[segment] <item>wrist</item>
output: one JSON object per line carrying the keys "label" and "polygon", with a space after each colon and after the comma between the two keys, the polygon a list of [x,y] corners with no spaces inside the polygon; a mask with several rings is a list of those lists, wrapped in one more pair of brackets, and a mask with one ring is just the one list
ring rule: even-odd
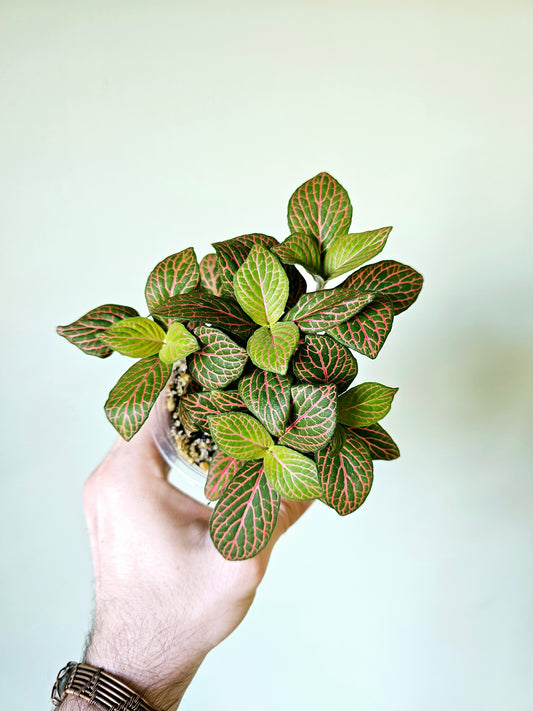
{"label": "wrist", "polygon": [[[154,663],[152,659],[148,660],[136,655],[127,656],[117,653],[116,649],[111,653],[106,645],[93,641],[86,652],[84,660],[89,665],[101,668],[134,691],[158,711],[173,711],[177,709],[185,691],[195,674],[203,658],[196,658],[182,659],[179,664]],[[80,707],[79,711],[86,711],[84,707]],[[78,711],[74,705],[71,711]]]}

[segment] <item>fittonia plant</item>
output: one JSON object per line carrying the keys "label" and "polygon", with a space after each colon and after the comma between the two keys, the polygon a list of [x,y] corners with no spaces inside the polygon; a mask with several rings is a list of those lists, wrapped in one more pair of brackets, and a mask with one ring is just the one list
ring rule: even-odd
{"label": "fittonia plant", "polygon": [[[206,476],[206,497],[216,501],[210,527],[213,542],[225,559],[238,560],[253,557],[266,545],[275,526],[281,498],[301,500],[319,499],[344,516],[356,510],[367,498],[373,479],[373,459],[391,460],[399,456],[398,448],[379,422],[388,412],[397,389],[369,381],[350,387],[359,370],[353,352],[375,359],[391,330],[394,317],[410,307],[422,288],[422,276],[409,266],[389,260],[361,266],[384,249],[391,227],[357,233],[349,232],[353,211],[347,192],[333,177],[323,172],[300,186],[290,198],[288,209],[289,236],[282,243],[264,234],[248,234],[214,244],[215,252],[198,261],[192,247],[161,260],[148,277],[145,292],[150,317],[142,317],[131,307],[109,304],[95,308],[70,325],[59,327],[57,332],[89,355],[105,358],[115,351],[139,360],[118,380],[105,405],[107,417],[124,439],[130,440],[142,425],[171,375],[174,362],[185,358],[194,387],[179,402],[180,419],[186,427],[208,431],[218,447]],[[294,265],[299,265],[315,278],[318,290],[307,293],[306,281]],[[347,275],[335,288],[325,288],[330,280]]]}

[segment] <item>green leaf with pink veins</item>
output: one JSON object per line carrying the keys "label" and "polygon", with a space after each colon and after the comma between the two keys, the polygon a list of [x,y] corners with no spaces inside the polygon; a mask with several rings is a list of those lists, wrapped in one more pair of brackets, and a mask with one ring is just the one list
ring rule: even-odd
{"label": "green leaf with pink veins", "polygon": [[237,472],[218,501],[210,521],[210,535],[217,550],[228,560],[236,561],[254,557],[268,544],[276,524],[281,498],[268,481],[262,462],[246,462]]}
{"label": "green leaf with pink veins", "polygon": [[326,252],[324,260],[324,269],[327,279],[332,279],[357,268],[377,255],[384,247],[392,227],[386,227],[375,230],[338,236],[331,242]]}
{"label": "green leaf with pink veins", "polygon": [[294,450],[281,446],[274,446],[267,451],[264,458],[265,472],[270,483],[277,492],[284,498],[302,501],[319,498],[322,494],[322,488],[318,478],[317,466],[313,460]]}
{"label": "green leaf with pink veins", "polygon": [[105,304],[91,310],[75,321],[67,325],[57,327],[57,333],[87,354],[101,358],[106,358],[112,354],[113,349],[100,340],[100,336],[113,324],[127,318],[139,316],[138,312],[131,307],[114,304]]}
{"label": "green leaf with pink veins", "polygon": [[367,382],[360,384],[344,393],[339,397],[338,406],[338,421],[342,424],[352,427],[364,427],[374,424],[384,417],[389,412],[394,396],[399,388],[391,388],[375,382]]}
{"label": "green leaf with pink veins", "polygon": [[182,323],[177,322],[173,322],[169,327],[164,339],[164,343],[159,353],[159,357],[163,362],[172,363],[184,358],[199,349],[200,345],[197,340],[187,329]]}
{"label": "green leaf with pink veins", "polygon": [[245,349],[236,344],[232,339],[220,330],[206,326],[200,326],[193,331],[202,343],[202,349],[194,352],[188,359],[189,370],[194,379],[206,389],[222,389],[240,377],[248,359],[248,355]]}
{"label": "green leaf with pink veins", "polygon": [[289,235],[282,243],[272,248],[272,250],[285,264],[297,264],[303,266],[310,274],[317,275],[321,273],[321,259],[320,248],[317,240],[313,235],[298,233]]}
{"label": "green leaf with pink veins", "polygon": [[212,416],[209,421],[211,435],[219,448],[231,456],[245,461],[263,458],[266,452],[273,444],[273,440],[265,428],[253,417],[244,413],[236,412],[231,412],[222,415]]}
{"label": "green leaf with pink veins", "polygon": [[300,334],[297,325],[291,322],[279,322],[270,326],[264,326],[256,330],[247,342],[247,351],[253,363],[261,369],[282,375],[286,374],[292,356],[298,344]]}
{"label": "green leaf with pink veins", "polygon": [[163,363],[157,355],[142,359],[134,364],[119,380],[110,393],[105,406],[106,415],[115,428],[125,440],[130,440],[143,424],[147,417],[158,396],[165,386],[172,372],[172,365]]}
{"label": "green leaf with pink veins", "polygon": [[352,208],[348,194],[339,182],[326,172],[322,172],[304,183],[295,191],[290,199],[288,209],[288,222],[291,233],[302,233],[316,237],[321,249],[327,248],[332,239],[337,236],[348,233],[352,217]]}
{"label": "green leaf with pink veins", "polygon": [[317,467],[323,491],[322,500],[343,516],[353,512],[365,501],[373,482],[373,463],[369,450],[363,441],[351,430],[346,430],[342,448],[335,451],[333,443],[322,449],[317,454]]}
{"label": "green leaf with pink veins", "polygon": [[148,357],[159,352],[165,341],[165,332],[160,326],[150,319],[142,317],[132,317],[115,323],[100,335],[100,340],[114,350],[123,355],[138,358]]}
{"label": "green leaf with pink veins", "polygon": [[256,323],[262,326],[275,324],[283,314],[289,293],[289,280],[278,258],[266,248],[260,245],[256,245],[236,273],[233,280],[235,296],[241,307]]}
{"label": "green leaf with pink veins", "polygon": [[283,435],[278,439],[278,444],[296,449],[301,452],[314,452],[325,446],[334,434],[337,421],[337,391],[335,385],[323,385],[299,384],[291,388],[292,402],[291,420]]}
{"label": "green leaf with pink veins", "polygon": [[187,293],[195,289],[200,279],[200,272],[194,249],[191,247],[166,258],[157,264],[150,274],[145,287],[145,296],[148,307],[151,313],[161,304],[174,295]]}
{"label": "green leaf with pink veins", "polygon": [[290,380],[285,376],[258,368],[251,373],[243,376],[239,382],[239,392],[247,408],[267,429],[274,436],[283,435],[289,414],[291,401],[290,392]]}

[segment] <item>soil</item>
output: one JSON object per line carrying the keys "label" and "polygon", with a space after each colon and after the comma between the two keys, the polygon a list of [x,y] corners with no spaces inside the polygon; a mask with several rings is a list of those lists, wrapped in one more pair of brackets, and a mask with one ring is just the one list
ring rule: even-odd
{"label": "soil", "polygon": [[217,447],[210,435],[202,430],[187,432],[180,420],[178,414],[178,408],[180,397],[190,391],[192,387],[192,379],[187,370],[186,359],[177,362],[174,366],[172,375],[169,384],[169,392],[167,402],[167,407],[172,419],[171,436],[178,452],[191,464],[196,465],[207,472]]}

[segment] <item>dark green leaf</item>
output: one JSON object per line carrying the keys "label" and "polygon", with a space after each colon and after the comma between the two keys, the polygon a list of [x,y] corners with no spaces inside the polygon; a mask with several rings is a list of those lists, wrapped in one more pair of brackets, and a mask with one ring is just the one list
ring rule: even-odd
{"label": "dark green leaf", "polygon": [[158,354],[141,360],[134,364],[119,380],[110,393],[105,406],[106,415],[113,426],[125,440],[130,440],[143,424],[158,396],[165,386],[172,372],[172,366],[161,361]]}
{"label": "dark green leaf", "polygon": [[264,460],[265,473],[272,487],[284,498],[302,501],[316,499],[322,495],[322,491],[315,462],[302,454],[286,447],[280,446],[274,446],[266,454]]}
{"label": "dark green leaf", "polygon": [[209,422],[211,435],[220,449],[239,460],[250,460],[263,458],[266,452],[273,444],[272,439],[265,428],[252,416],[238,412],[232,412],[211,417]]}
{"label": "dark green leaf", "polygon": [[291,390],[292,402],[291,422],[279,440],[278,444],[294,448],[302,452],[309,452],[318,450],[330,440],[334,433],[337,419],[337,394],[335,385],[325,385],[321,386],[306,384],[294,386]]}
{"label": "dark green leaf", "polygon": [[383,427],[376,423],[363,428],[358,428],[353,431],[362,439],[368,448],[374,460],[385,460],[389,461],[398,458],[400,454],[398,447]]}
{"label": "dark green leaf", "polygon": [[302,266],[311,274],[320,274],[321,270],[321,259],[320,248],[317,240],[313,235],[298,233],[290,235],[282,244],[273,247],[272,251],[286,264],[298,264]]}
{"label": "dark green leaf", "polygon": [[239,346],[220,330],[206,326],[200,326],[193,331],[203,344],[202,349],[192,354],[188,360],[189,370],[194,379],[207,389],[219,389],[224,388],[240,376],[248,359],[247,351]]}
{"label": "dark green leaf", "polygon": [[323,501],[336,510],[339,514],[344,516],[356,510],[365,500],[370,490],[373,479],[373,465],[370,453],[363,441],[354,432],[347,430],[343,447],[335,455],[330,445],[317,453],[317,467],[323,491]]}
{"label": "dark green leaf", "polygon": [[230,482],[236,474],[237,470],[243,463],[228,455],[218,450],[213,456],[205,484],[204,491],[206,498],[211,501],[219,499],[222,495]]}
{"label": "dark green leaf", "polygon": [[237,391],[218,390],[203,390],[198,392],[186,394],[181,398],[180,403],[186,410],[188,423],[193,425],[197,428],[205,431],[209,431],[209,418],[213,415],[217,415],[236,410],[246,410],[246,405]]}
{"label": "dark green leaf", "polygon": [[272,435],[279,436],[284,432],[289,413],[291,400],[290,391],[290,382],[285,376],[256,368],[251,374],[243,376],[239,383],[239,391],[246,406],[260,421]]}
{"label": "dark green leaf", "polygon": [[352,318],[327,331],[336,341],[370,358],[375,358],[384,344],[392,326],[394,315],[394,310],[388,296],[377,293],[373,301]]}
{"label": "dark green leaf", "polygon": [[274,323],[271,327],[264,326],[256,330],[248,341],[247,350],[252,362],[259,368],[283,375],[286,374],[290,360],[299,340],[299,329],[293,322]]}
{"label": "dark green leaf", "polygon": [[307,334],[304,343],[295,354],[293,361],[293,372],[298,379],[306,382],[318,384],[335,384],[339,392],[345,390],[357,375],[358,368],[356,360],[348,348],[335,342],[332,338],[326,335]]}
{"label": "dark green leaf", "polygon": [[384,247],[392,227],[387,227],[376,230],[337,236],[331,243],[326,253],[324,261],[324,267],[326,278],[331,279],[346,273],[358,267],[376,256]]}
{"label": "dark green leaf", "polygon": [[228,297],[218,297],[211,294],[197,292],[189,294],[178,295],[171,298],[154,311],[154,315],[170,318],[182,322],[193,320],[207,322],[216,327],[221,328],[243,338],[248,338],[255,329],[257,325],[248,318],[235,300]]}
{"label": "dark green leaf", "polygon": [[227,487],[222,497],[217,504],[210,521],[210,535],[217,549],[227,560],[244,560],[257,555],[267,544],[275,527],[280,504],[280,496],[270,485],[265,475],[262,462],[253,462],[245,465],[239,470]]}
{"label": "dark green leaf", "polygon": [[239,236],[225,241],[219,242],[213,244],[217,254],[217,261],[223,283],[223,291],[233,296],[233,278],[238,269],[244,262],[253,247],[257,245],[261,245],[269,249],[278,244],[275,238],[259,233],[253,233]]}
{"label": "dark green leaf", "polygon": [[353,427],[365,427],[375,423],[387,415],[390,409],[393,398],[399,388],[392,388],[373,382],[367,382],[359,385],[342,394],[339,399],[338,419],[340,423]]}
{"label": "dark green leaf", "polygon": [[210,253],[205,256],[201,261],[199,266],[201,285],[210,293],[216,296],[220,296],[222,292],[222,278],[218,267],[216,254]]}
{"label": "dark green leaf", "polygon": [[287,265],[285,268],[289,281],[289,296],[286,305],[286,309],[292,308],[303,294],[307,292],[307,284],[305,279],[298,269],[292,265]]}
{"label": "dark green leaf", "polygon": [[188,248],[180,252],[170,256],[158,263],[149,276],[145,288],[146,301],[150,312],[154,312],[156,308],[170,297],[179,294],[184,294],[193,290],[197,286],[200,276],[199,268],[193,248]]}
{"label": "dark green leaf", "polygon": [[295,306],[291,308],[283,318],[283,321],[294,321],[304,332],[317,332],[330,329],[350,318],[372,301],[373,293],[361,292],[353,290],[336,288],[331,290],[323,290],[304,294]]}
{"label": "dark green leaf", "polygon": [[364,266],[349,276],[342,284],[342,288],[352,288],[357,290],[378,292],[389,297],[393,305],[396,315],[407,309],[417,298],[421,290],[423,282],[423,276],[410,267],[394,261],[387,260]]}
{"label": "dark green leaf", "polygon": [[131,307],[114,304],[105,304],[91,310],[71,324],[57,327],[56,332],[87,354],[102,358],[108,357],[114,350],[99,340],[102,333],[114,323],[123,319],[138,316],[138,312]]}
{"label": "dark green leaf", "polygon": [[334,178],[327,173],[323,172],[303,184],[295,191],[290,200],[288,208],[288,222],[291,233],[302,233],[315,236],[322,248],[326,248],[331,240],[338,235],[347,233],[351,224],[352,208],[347,192]]}

